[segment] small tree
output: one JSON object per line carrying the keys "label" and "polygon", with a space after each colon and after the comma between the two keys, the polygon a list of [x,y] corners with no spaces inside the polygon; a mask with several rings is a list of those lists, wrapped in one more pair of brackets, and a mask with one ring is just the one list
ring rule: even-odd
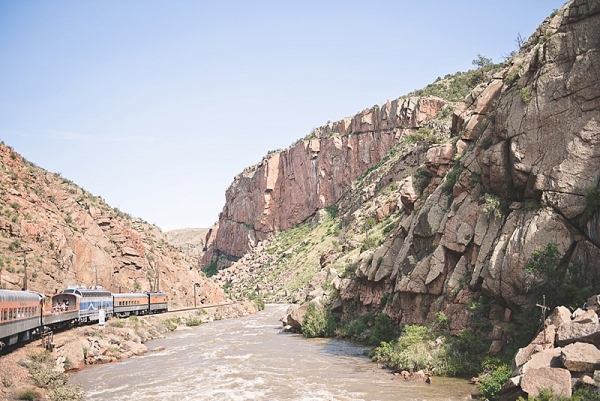
{"label": "small tree", "polygon": [[479,71],[480,69],[482,81],[485,77],[485,73],[487,69],[491,66],[493,62],[491,58],[487,58],[478,53],[477,58],[475,58],[472,62],[472,64],[477,67]]}
{"label": "small tree", "polygon": [[367,239],[369,236],[369,232],[376,224],[376,220],[372,217],[368,217],[363,224],[363,228],[365,232]]}

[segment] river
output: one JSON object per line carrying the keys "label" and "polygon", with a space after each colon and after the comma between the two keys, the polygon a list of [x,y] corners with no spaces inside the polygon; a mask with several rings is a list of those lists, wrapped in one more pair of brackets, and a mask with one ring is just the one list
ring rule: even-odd
{"label": "river", "polygon": [[149,353],[142,357],[136,357],[112,364],[92,366],[72,376],[71,383],[82,387],[86,394],[86,400],[327,400],[463,400],[474,388],[464,380],[436,378],[431,385],[418,382],[407,382],[379,367],[363,355],[365,347],[337,339],[305,339],[300,335],[280,333],[281,325],[279,319],[286,311],[287,305],[267,305],[266,309],[257,315],[225,320],[176,331],[164,339],[154,340],[147,344],[149,349],[164,346],[166,350]]}

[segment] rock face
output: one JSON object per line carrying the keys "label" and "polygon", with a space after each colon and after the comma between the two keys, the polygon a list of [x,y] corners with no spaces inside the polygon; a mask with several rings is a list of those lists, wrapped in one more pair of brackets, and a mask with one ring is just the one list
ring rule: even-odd
{"label": "rock face", "polygon": [[210,230],[206,228],[187,228],[183,229],[180,229],[168,231],[165,234],[169,243],[179,248],[195,266],[199,265],[200,260],[204,254],[205,242],[206,237]]}
{"label": "rock face", "polygon": [[[572,0],[545,21],[515,56],[487,81],[477,86],[452,113],[451,141],[433,146],[418,155],[412,147],[390,165],[382,156],[406,130],[419,126],[443,106],[442,100],[429,99],[397,101],[321,128],[310,138],[271,156],[237,176],[229,190],[210,258],[221,255],[235,260],[272,233],[295,226],[326,206],[337,204],[340,232],[337,245],[327,255],[327,264],[342,272],[333,282],[342,308],[364,311],[382,310],[396,322],[421,323],[434,321],[438,311],[450,317],[450,332],[457,333],[470,325],[473,314],[468,305],[484,294],[495,300],[497,307],[486,317],[493,322],[493,352],[498,352],[509,339],[504,329],[516,312],[536,304],[533,289],[540,279],[525,268],[534,253],[553,243],[560,258],[557,269],[572,275],[581,274],[586,282],[598,285],[600,276],[600,215],[599,211],[600,153],[600,42],[600,2],[596,0]],[[559,347],[581,340],[598,346],[597,321],[590,315],[562,326],[565,316],[554,317]],[[397,217],[380,232],[381,240],[368,247],[368,219],[380,224],[393,214]],[[375,171],[349,183],[377,164]],[[344,262],[337,265],[332,254]],[[578,274],[575,266],[586,266]]]}
{"label": "rock face", "polygon": [[236,177],[226,193],[226,204],[219,218],[219,227],[214,236],[212,247],[201,262],[205,265],[219,255],[234,261],[242,256],[259,241],[266,239],[273,233],[293,227],[304,221],[318,210],[335,204],[348,189],[353,181],[368,170],[378,164],[390,149],[399,142],[402,135],[416,130],[434,117],[447,103],[440,98],[409,98],[393,100],[380,107],[365,110],[355,116],[317,128],[310,137],[300,141],[288,149],[268,155],[258,164],[248,168]]}
{"label": "rock face", "polygon": [[193,305],[194,283],[199,283],[201,287],[198,294],[209,302],[219,302],[225,299],[225,293],[211,281],[198,272],[197,266],[175,247],[169,244],[165,236],[158,227],[132,217],[106,204],[102,198],[94,196],[63,177],[46,171],[28,162],[7,146],[0,145],[0,209],[0,248],[2,252],[0,259],[0,287],[17,290],[22,288],[26,267],[28,277],[27,284],[29,289],[51,295],[73,284],[90,286],[98,284],[113,292],[145,291],[159,289],[168,293],[171,307]]}
{"label": "rock face", "polygon": [[[440,176],[439,160],[460,159],[446,175],[442,185],[424,190],[427,197],[419,207],[403,209],[405,214],[373,258],[367,274],[357,272],[357,285],[351,285],[339,292],[343,301],[350,301],[358,296],[363,305],[378,297],[372,295],[383,291],[393,295],[393,301],[386,306],[387,313],[405,322],[420,323],[433,320],[433,314],[438,308],[457,321],[463,321],[464,304],[476,294],[485,293],[514,311],[532,305],[532,288],[536,278],[524,268],[534,252],[553,242],[562,256],[561,269],[579,263],[590,266],[586,273],[591,283],[600,273],[594,260],[599,255],[598,218],[597,209],[590,209],[590,193],[596,193],[600,175],[600,165],[596,162],[600,151],[600,77],[597,73],[600,63],[597,39],[600,35],[600,7],[596,1],[572,1],[545,22],[524,45],[521,53],[490,81],[477,87],[454,112],[452,134],[457,140],[453,155],[442,157],[447,151],[435,150],[423,167],[432,178]],[[399,194],[402,202],[410,196],[404,191]]]}

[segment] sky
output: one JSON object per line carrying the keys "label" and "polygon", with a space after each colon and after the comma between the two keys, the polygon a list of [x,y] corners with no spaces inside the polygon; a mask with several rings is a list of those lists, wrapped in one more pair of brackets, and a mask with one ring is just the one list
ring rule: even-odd
{"label": "sky", "polygon": [[208,227],[215,223],[224,205],[226,189],[244,168],[257,163],[271,150],[286,148],[315,128],[423,87],[446,74],[473,69],[472,61],[480,54],[497,62],[516,48],[517,35],[527,38],[550,13],[564,4],[563,0],[430,0],[412,1],[396,0],[344,1],[230,0],[226,1],[180,0],[75,1],[59,0],[0,0],[0,140],[40,167],[69,179],[93,194],[104,198],[109,205],[168,230],[189,227]]}

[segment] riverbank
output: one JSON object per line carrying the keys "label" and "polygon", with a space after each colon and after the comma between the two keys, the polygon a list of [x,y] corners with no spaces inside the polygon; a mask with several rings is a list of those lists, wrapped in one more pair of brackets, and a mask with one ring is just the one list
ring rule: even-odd
{"label": "riverbank", "polygon": [[40,340],[33,341],[0,358],[0,400],[34,399],[60,400],[76,399],[78,392],[67,385],[65,373],[74,372],[84,369],[86,365],[95,364],[111,363],[149,352],[145,343],[151,339],[162,338],[165,334],[186,326],[195,326],[217,320],[246,316],[257,312],[256,306],[248,301],[215,305],[208,305],[195,309],[148,316],[135,316],[124,319],[110,319],[103,329],[96,325],[78,327],[55,334],[53,338],[54,347],[52,352],[45,351]]}

